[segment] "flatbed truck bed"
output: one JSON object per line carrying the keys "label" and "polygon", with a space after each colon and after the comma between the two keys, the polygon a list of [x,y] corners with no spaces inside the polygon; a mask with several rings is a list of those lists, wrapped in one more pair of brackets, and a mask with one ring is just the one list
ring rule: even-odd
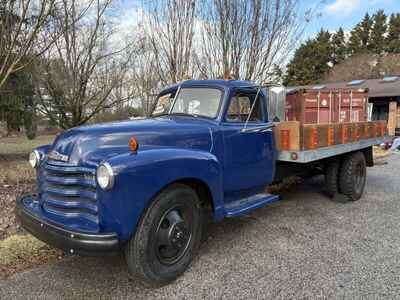
{"label": "flatbed truck bed", "polygon": [[360,150],[376,145],[389,142],[393,139],[389,136],[383,136],[385,137],[373,138],[358,141],[345,144],[341,144],[317,149],[313,150],[295,151],[290,151],[284,150],[278,151],[277,160],[285,162],[308,163],[317,161],[323,159],[336,156],[355,151]]}
{"label": "flatbed truck bed", "polygon": [[381,121],[321,124],[307,124],[303,125],[299,122],[293,121],[277,123],[274,130],[275,140],[276,138],[277,160],[283,162],[288,162],[305,164],[368,148],[379,144],[386,143],[391,141],[391,137],[387,135],[387,128],[385,122]]}

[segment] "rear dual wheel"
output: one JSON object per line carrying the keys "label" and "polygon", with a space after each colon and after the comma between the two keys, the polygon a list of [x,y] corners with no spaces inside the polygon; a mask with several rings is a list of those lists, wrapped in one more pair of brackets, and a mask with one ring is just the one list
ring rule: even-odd
{"label": "rear dual wheel", "polygon": [[366,163],[364,154],[361,152],[357,152],[345,157],[341,165],[339,181],[340,191],[343,194],[351,201],[355,201],[360,199],[364,191],[366,180]]}
{"label": "rear dual wheel", "polygon": [[326,190],[329,197],[334,198],[339,192],[339,177],[340,165],[340,161],[339,159],[336,159],[329,161],[325,168],[325,178]]}
{"label": "rear dual wheel", "polygon": [[130,273],[135,277],[149,285],[154,286],[161,286],[169,283],[173,281],[187,269],[191,262],[200,243],[202,228],[202,216],[200,202],[196,192],[188,186],[181,184],[173,184],[156,197],[145,213],[138,226],[135,234],[129,242],[125,250],[125,256]]}
{"label": "rear dual wheel", "polygon": [[355,201],[360,199],[364,191],[366,180],[366,163],[364,154],[361,152],[356,152],[347,155],[341,160],[338,159],[332,160],[326,165],[325,174],[326,186],[329,196],[334,197],[339,193],[345,195],[349,201]]}

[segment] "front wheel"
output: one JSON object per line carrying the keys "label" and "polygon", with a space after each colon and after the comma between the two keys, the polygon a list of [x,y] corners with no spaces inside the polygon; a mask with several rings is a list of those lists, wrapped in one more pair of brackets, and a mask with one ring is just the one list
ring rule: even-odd
{"label": "front wheel", "polygon": [[345,157],[341,165],[340,174],[340,192],[346,196],[351,201],[355,201],[360,199],[363,193],[365,187],[366,179],[366,162],[364,154],[361,152],[357,152],[349,155]]}
{"label": "front wheel", "polygon": [[140,279],[149,285],[156,286],[161,286],[169,283],[174,280],[186,270],[191,262],[200,243],[202,228],[202,219],[200,202],[196,192],[191,188],[183,184],[173,184],[157,196],[146,211],[137,228],[136,233],[129,242],[125,250],[125,256],[130,273],[135,277]]}

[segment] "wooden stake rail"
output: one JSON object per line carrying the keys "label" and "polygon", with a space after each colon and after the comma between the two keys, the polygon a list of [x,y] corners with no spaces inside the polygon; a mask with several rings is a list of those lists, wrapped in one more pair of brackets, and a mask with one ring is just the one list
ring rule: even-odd
{"label": "wooden stake rail", "polygon": [[361,122],[343,123],[317,124],[307,124],[301,125],[301,123],[296,121],[280,122],[279,124],[278,122],[274,130],[277,151],[299,151],[314,150],[327,147],[331,147],[336,145],[347,144],[375,138],[383,138],[388,135],[386,122],[384,121]]}

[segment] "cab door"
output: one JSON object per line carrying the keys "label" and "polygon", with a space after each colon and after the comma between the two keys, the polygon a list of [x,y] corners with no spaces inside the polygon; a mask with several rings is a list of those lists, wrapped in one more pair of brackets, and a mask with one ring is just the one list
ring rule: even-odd
{"label": "cab door", "polygon": [[[228,193],[246,190],[264,186],[272,182],[274,176],[275,166],[275,150],[273,138],[272,122],[268,122],[266,106],[266,95],[261,91],[258,95],[256,101],[257,90],[254,88],[236,89],[231,96],[222,124],[224,147],[224,191]],[[249,116],[251,109],[254,104],[251,115]]]}

